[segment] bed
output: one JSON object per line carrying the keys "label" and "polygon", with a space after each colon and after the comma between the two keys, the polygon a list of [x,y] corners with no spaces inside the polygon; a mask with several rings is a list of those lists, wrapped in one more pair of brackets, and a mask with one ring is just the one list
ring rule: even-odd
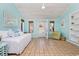
{"label": "bed", "polygon": [[8,53],[10,53],[21,54],[26,46],[28,45],[31,40],[31,34],[29,33],[25,34],[24,34],[20,36],[14,37],[3,38],[2,41],[3,41],[7,42],[8,48]]}

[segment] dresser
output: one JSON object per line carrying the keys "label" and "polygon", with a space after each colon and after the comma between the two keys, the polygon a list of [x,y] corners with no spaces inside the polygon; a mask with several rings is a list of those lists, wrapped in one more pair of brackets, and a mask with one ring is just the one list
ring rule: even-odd
{"label": "dresser", "polygon": [[6,42],[0,41],[0,56],[7,56],[7,43]]}

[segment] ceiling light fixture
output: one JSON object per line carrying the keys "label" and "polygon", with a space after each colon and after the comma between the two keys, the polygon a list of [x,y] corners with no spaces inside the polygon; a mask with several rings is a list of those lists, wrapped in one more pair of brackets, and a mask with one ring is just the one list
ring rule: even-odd
{"label": "ceiling light fixture", "polygon": [[43,2],[42,9],[45,9],[45,6]]}

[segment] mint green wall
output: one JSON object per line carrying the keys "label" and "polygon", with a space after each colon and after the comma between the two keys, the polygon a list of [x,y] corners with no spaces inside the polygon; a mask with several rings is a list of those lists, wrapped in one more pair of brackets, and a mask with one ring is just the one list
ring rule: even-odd
{"label": "mint green wall", "polygon": [[[34,29],[32,34],[33,38],[35,38],[39,37],[39,26],[40,22],[41,22],[39,17],[37,17],[33,20],[34,24]],[[48,26],[50,19],[51,18],[47,17],[44,22],[45,22],[45,26],[46,24],[45,28],[46,28],[45,32],[49,32],[49,28],[48,27],[50,26]],[[24,31],[25,32],[29,32],[29,22],[28,24],[29,20],[28,18],[27,20],[25,20],[24,28],[25,26]]]}
{"label": "mint green wall", "polygon": [[5,19],[3,18],[6,18],[2,15],[6,13],[4,12],[8,12],[7,11],[11,13],[14,18],[18,20],[15,20],[15,23],[16,27],[12,27],[11,29],[16,30],[19,28],[19,20],[21,15],[20,12],[19,12],[14,4],[6,3],[2,4],[0,4],[0,30],[8,30],[10,28],[6,28],[4,27],[4,23]]}
{"label": "mint green wall", "polygon": [[2,28],[3,20],[2,22],[3,17],[2,14],[3,16],[2,11],[2,9],[0,9],[0,30]]}
{"label": "mint green wall", "polygon": [[[6,30],[11,29],[15,31],[19,28],[20,24],[19,26],[20,20],[21,15],[22,16],[19,11],[14,4],[4,3],[6,4],[0,4],[0,30]],[[4,20],[5,17],[3,15],[6,11],[7,13],[7,11],[11,13],[13,17],[17,19],[15,23],[16,27],[9,28],[5,28],[4,25],[5,18]],[[38,32],[39,28],[38,30],[39,24],[39,18],[36,18],[34,21],[34,29],[33,36],[38,36]],[[24,23],[24,32],[29,32],[29,22],[28,24],[29,19],[25,18],[24,17],[25,22]],[[48,23],[48,19],[50,19],[50,17],[45,18],[47,19],[46,22],[47,25]],[[47,29],[46,31],[48,31]]]}
{"label": "mint green wall", "polygon": [[[71,4],[68,9],[67,12],[66,10],[63,16],[58,16],[55,22],[55,30],[60,32],[62,35],[68,39],[69,39],[69,15],[73,12],[79,9],[79,4]],[[64,20],[64,24],[65,28],[62,28],[61,23],[62,20]]]}
{"label": "mint green wall", "polygon": [[32,35],[32,36],[37,38],[39,34],[38,35],[39,31],[39,18],[36,18],[34,21],[34,29]]}
{"label": "mint green wall", "polygon": [[29,22],[27,18],[24,23],[24,32],[29,32]]}

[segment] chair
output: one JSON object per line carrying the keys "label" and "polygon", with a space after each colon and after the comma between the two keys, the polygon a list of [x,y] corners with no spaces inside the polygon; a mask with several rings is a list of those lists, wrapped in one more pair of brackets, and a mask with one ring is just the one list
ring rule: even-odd
{"label": "chair", "polygon": [[54,39],[58,39],[58,41],[61,37],[61,36],[60,32],[55,31],[55,32],[52,33],[52,38]]}

